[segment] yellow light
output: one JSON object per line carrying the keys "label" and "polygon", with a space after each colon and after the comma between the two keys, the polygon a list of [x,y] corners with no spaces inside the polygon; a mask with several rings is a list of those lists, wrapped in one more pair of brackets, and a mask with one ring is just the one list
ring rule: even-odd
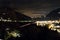
{"label": "yellow light", "polygon": [[54,27],[54,24],[48,24],[48,28],[50,29]]}
{"label": "yellow light", "polygon": [[60,29],[57,29],[57,32],[60,33]]}
{"label": "yellow light", "polygon": [[12,35],[10,36],[17,37],[17,33],[15,32],[11,32],[10,34]]}

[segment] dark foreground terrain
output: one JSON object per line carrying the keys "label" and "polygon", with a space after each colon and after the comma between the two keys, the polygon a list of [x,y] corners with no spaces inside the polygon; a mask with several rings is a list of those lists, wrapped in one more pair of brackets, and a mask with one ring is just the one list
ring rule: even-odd
{"label": "dark foreground terrain", "polygon": [[21,35],[22,33],[21,37],[17,38],[19,37],[15,38],[12,37],[7,40],[60,40],[60,36],[59,35],[56,31],[52,31],[50,30],[46,27],[37,26],[34,24],[29,25],[24,27],[20,27],[21,25],[28,24],[26,23],[13,23],[15,22],[11,23],[8,23],[0,22],[0,39],[4,39],[4,35],[6,35],[6,33],[5,29],[9,27],[11,31],[12,30],[15,29],[20,31]]}

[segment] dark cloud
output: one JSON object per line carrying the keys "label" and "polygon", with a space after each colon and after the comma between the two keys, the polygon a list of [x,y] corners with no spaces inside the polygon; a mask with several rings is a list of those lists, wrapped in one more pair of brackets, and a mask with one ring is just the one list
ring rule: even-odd
{"label": "dark cloud", "polygon": [[0,7],[4,6],[2,7],[6,6],[15,8],[19,9],[20,8],[27,9],[36,10],[40,10],[47,11],[58,8],[60,7],[60,0],[0,0]]}
{"label": "dark cloud", "polygon": [[60,8],[60,0],[0,0],[0,4],[4,5],[8,5],[9,6],[13,4],[14,6],[19,7],[25,7],[38,8],[47,8],[54,7],[58,7],[59,6]]}

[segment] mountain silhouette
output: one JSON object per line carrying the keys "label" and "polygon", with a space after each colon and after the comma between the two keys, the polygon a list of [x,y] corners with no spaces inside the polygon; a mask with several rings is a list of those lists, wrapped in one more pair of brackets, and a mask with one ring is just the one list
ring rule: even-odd
{"label": "mountain silhouette", "polygon": [[60,8],[59,8],[57,9],[56,9],[50,12],[46,17],[48,17],[52,19],[56,19],[60,18]]}
{"label": "mountain silhouette", "polygon": [[5,19],[10,18],[11,19],[22,20],[27,20],[31,19],[31,18],[21,13],[16,11],[12,8],[0,8],[0,17],[1,17]]}

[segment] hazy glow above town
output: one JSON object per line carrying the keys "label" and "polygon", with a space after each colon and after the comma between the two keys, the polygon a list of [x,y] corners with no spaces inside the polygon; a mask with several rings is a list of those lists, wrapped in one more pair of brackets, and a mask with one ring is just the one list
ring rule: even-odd
{"label": "hazy glow above town", "polygon": [[23,14],[28,16],[32,18],[38,18],[36,17],[46,16],[47,14],[47,12],[45,11],[36,11],[25,9],[27,10],[17,10],[17,11],[22,13]]}

